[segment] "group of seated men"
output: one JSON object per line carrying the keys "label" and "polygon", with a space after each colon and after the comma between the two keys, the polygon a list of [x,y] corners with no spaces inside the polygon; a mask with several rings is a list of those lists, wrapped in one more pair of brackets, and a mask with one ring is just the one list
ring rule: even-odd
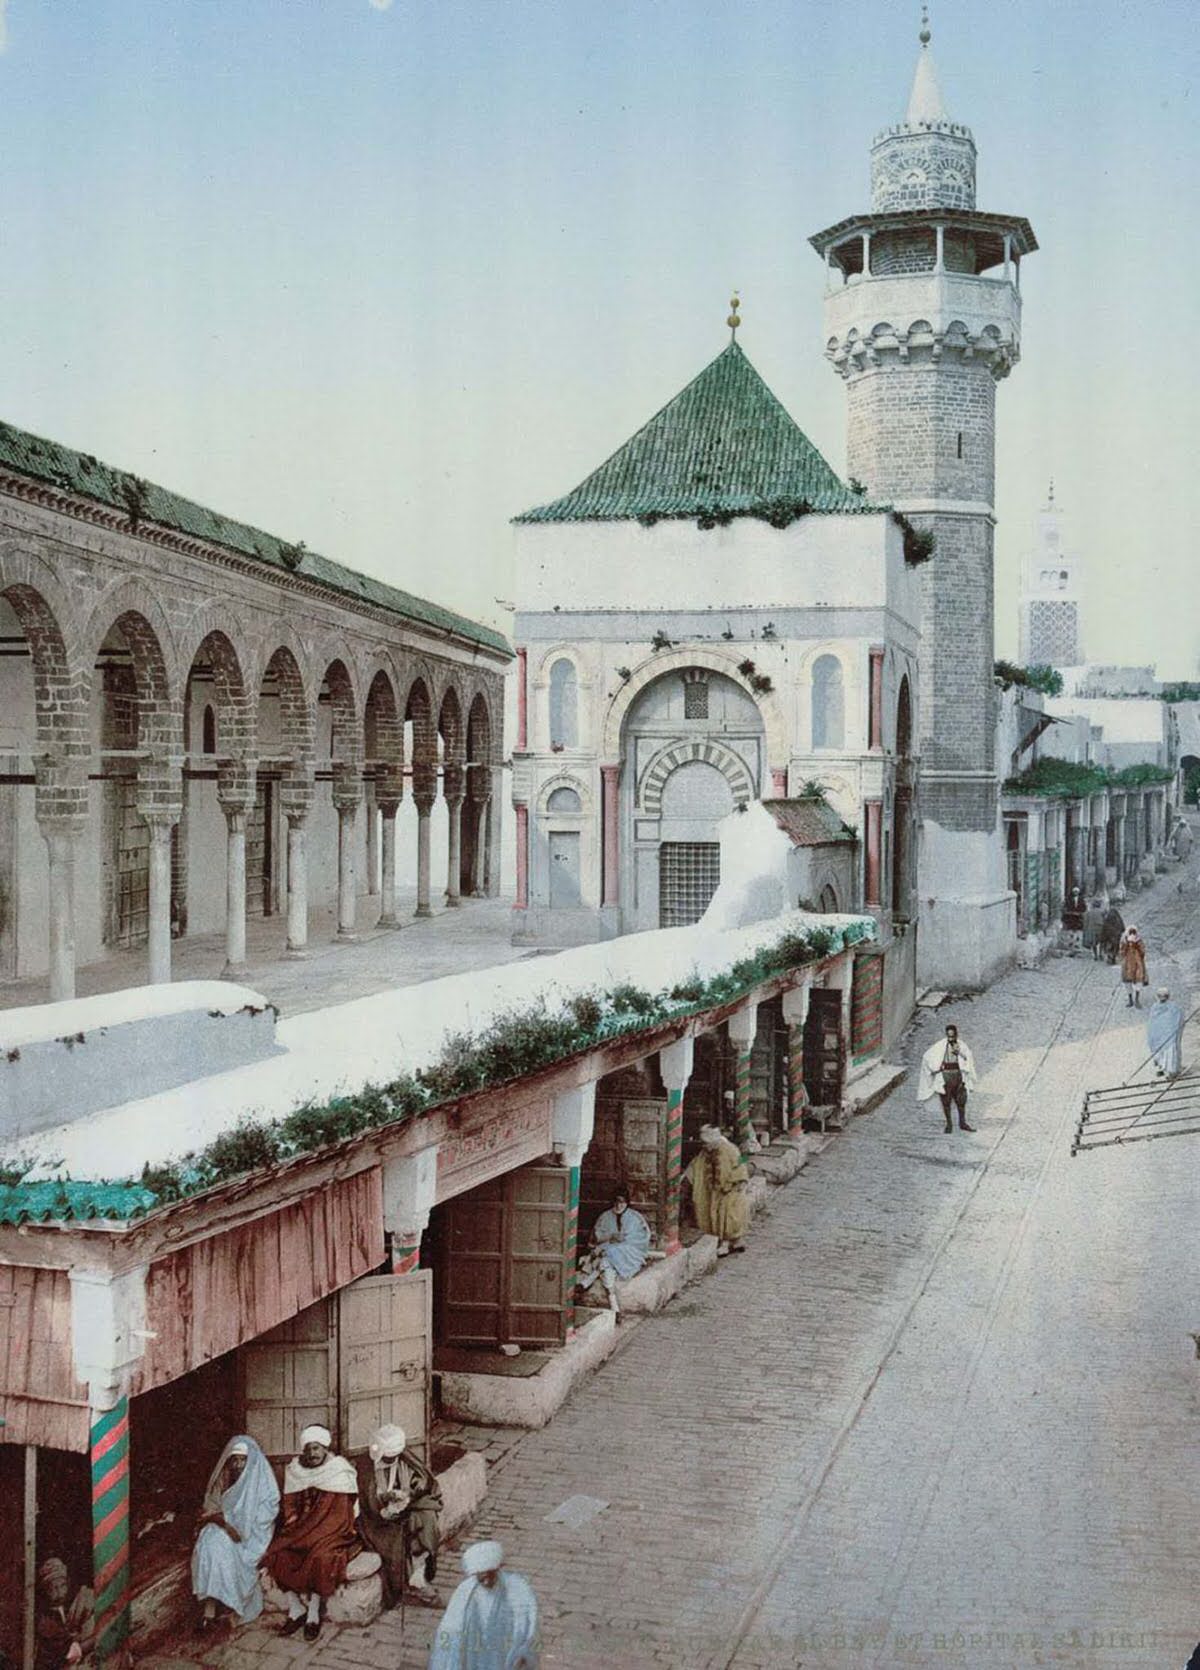
{"label": "group of seated men", "polygon": [[281,1493],[267,1457],[253,1438],[239,1436],[226,1445],[210,1477],[192,1560],[192,1590],[202,1606],[201,1630],[212,1627],[220,1607],[244,1622],[256,1617],[264,1605],[259,1572],[265,1570],[286,1598],[288,1614],[281,1631],[288,1636],[302,1629],[308,1642],[319,1636],[327,1600],[349,1579],[380,1570],[385,1606],[394,1606],[404,1595],[420,1604],[438,1604],[430,1580],[435,1576],[441,1494],[433,1474],[407,1446],[404,1430],[392,1425],[381,1426],[356,1464],[334,1453],[330,1431],[314,1424],[300,1434],[299,1453],[287,1464]]}

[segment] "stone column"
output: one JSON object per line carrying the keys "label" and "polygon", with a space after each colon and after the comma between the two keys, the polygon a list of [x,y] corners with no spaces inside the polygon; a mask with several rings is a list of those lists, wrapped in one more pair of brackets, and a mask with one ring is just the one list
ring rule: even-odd
{"label": "stone column", "polygon": [[378,808],[382,821],[381,856],[381,907],[378,922],[379,927],[396,927],[398,923],[396,912],[396,823],[399,801],[389,797],[379,801]]}
{"label": "stone column", "polygon": [[617,906],[620,902],[619,799],[619,764],[601,765],[603,870],[602,883],[602,905]]}
{"label": "stone column", "polygon": [[751,1059],[757,1024],[757,1004],[751,1000],[730,1015],[727,1024],[729,1037],[737,1052],[734,1105],[736,1140],[743,1152],[753,1152],[758,1144],[751,1117]]}
{"label": "stone column", "polygon": [[337,938],[350,941],[356,937],[357,870],[355,846],[355,824],[361,797],[356,786],[334,784],[334,801],[338,817],[338,915]]}
{"label": "stone column", "polygon": [[528,839],[528,805],[517,804],[515,808],[516,824],[516,890],[515,909],[528,909],[529,850]]}
{"label": "stone column", "polygon": [[417,918],[430,917],[432,913],[430,898],[431,882],[431,814],[434,796],[429,794],[414,795],[418,816],[417,849],[417,902],[414,914]]}
{"label": "stone column", "polygon": [[246,961],[246,809],[237,805],[223,806],[227,830],[226,903],[226,969],[238,968]]}
{"label": "stone column", "polygon": [[864,804],[866,828],[865,877],[865,904],[868,909],[880,907],[882,895],[882,802],[878,800],[866,800]]}
{"label": "stone column", "polygon": [[690,1036],[679,1039],[659,1052],[659,1068],[667,1093],[665,1145],[665,1182],[666,1196],[663,1206],[663,1224],[659,1241],[667,1254],[680,1251],[680,1211],[683,1099],[692,1072],[694,1057],[694,1040]]}
{"label": "stone column", "polygon": [[382,1170],[383,1215],[384,1227],[390,1238],[390,1255],[392,1275],[405,1275],[418,1268],[422,1237],[436,1198],[436,1186],[438,1146],[434,1145],[412,1155],[385,1160]]}
{"label": "stone column", "polygon": [[869,688],[869,729],[868,745],[871,750],[878,751],[883,748],[883,673],[884,651],[882,647],[872,647],[869,652],[870,673]]}
{"label": "stone column", "polygon": [[176,818],[165,812],[141,812],[149,830],[149,881],[147,954],[149,984],[169,983],[171,979],[171,834]]}
{"label": "stone column", "polygon": [[308,922],[306,810],[285,808],[287,823],[287,917],[287,952],[299,956],[307,951]]}
{"label": "stone column", "polygon": [[594,1130],[596,1083],[592,1081],[572,1090],[561,1092],[555,1096],[552,1121],[552,1142],[564,1165],[569,1168],[570,1176],[565,1251],[574,1266],[577,1243],[581,1164]]}
{"label": "stone column", "polygon": [[461,839],[463,796],[460,792],[446,799],[448,814],[448,846],[446,904],[448,908],[456,908],[460,905],[461,885]]}
{"label": "stone column", "polygon": [[782,1008],[788,1038],[788,1137],[793,1141],[799,1141],[803,1136],[803,1120],[810,1104],[803,1078],[803,1039],[808,1010],[810,989],[807,981],[782,993]]}
{"label": "stone column", "polygon": [[375,793],[371,791],[365,799],[366,815],[366,891],[369,896],[379,895],[381,884],[380,824],[378,803]]}
{"label": "stone column", "polygon": [[48,879],[49,998],[51,1002],[69,1000],[76,994],[75,912],[75,856],[83,825],[74,821],[38,817],[39,827],[47,847],[49,868]]}

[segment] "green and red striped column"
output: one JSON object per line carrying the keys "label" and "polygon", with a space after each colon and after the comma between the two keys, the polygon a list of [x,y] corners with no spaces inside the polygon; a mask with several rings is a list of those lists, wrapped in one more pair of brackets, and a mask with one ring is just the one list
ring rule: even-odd
{"label": "green and red striped column", "polygon": [[392,1273],[396,1275],[406,1275],[418,1268],[420,1259],[421,1231],[409,1231],[393,1237],[391,1251]]}
{"label": "green and red striped column", "polygon": [[752,1146],[754,1139],[754,1130],[751,1115],[751,1062],[753,1041],[749,1044],[738,1044],[735,1077],[735,1139],[739,1147],[745,1150]]}
{"label": "green and red striped column", "polygon": [[110,1411],[92,1410],[90,1448],[92,1502],[94,1615],[96,1635],[95,1655],[98,1663],[118,1657],[128,1638],[130,1629],[129,1446],[129,1398],[121,1397]]}
{"label": "green and red striped column", "polygon": [[581,1168],[580,1163],[570,1166],[569,1181],[567,1231],[567,1248],[570,1261],[573,1267],[577,1256],[577,1248]]}
{"label": "green and red striped column", "polygon": [[669,1254],[680,1250],[680,1217],[681,1167],[684,1088],[668,1088],[666,1115],[665,1145],[666,1199],[662,1234],[663,1250]]}

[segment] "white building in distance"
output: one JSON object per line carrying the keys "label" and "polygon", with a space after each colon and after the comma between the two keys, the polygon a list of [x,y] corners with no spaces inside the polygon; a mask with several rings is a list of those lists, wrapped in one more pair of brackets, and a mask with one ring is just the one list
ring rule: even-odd
{"label": "white building in distance", "polygon": [[1023,565],[1019,607],[1019,658],[1025,666],[1075,667],[1083,662],[1082,629],[1082,593],[1079,563],[1064,545],[1062,534],[1062,514],[1055,502],[1054,485],[1051,481],[1047,503],[1037,517],[1036,545],[1027,555]]}

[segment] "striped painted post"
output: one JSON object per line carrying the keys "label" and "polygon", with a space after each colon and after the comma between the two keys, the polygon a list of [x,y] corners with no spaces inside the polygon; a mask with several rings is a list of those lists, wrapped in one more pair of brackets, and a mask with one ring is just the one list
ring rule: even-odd
{"label": "striped painted post", "polygon": [[577,1248],[581,1166],[573,1164],[570,1168],[567,1229],[567,1253],[572,1265],[576,1260]]}
{"label": "striped painted post", "polygon": [[669,1254],[680,1249],[680,1217],[681,1165],[684,1091],[682,1087],[668,1089],[666,1116],[666,1195],[662,1238],[664,1251]]}
{"label": "striped painted post", "polygon": [[735,1122],[736,1140],[739,1147],[745,1149],[751,1146],[754,1136],[751,1114],[751,1066],[752,1044],[738,1048],[735,1081]]}
{"label": "striped painted post", "polygon": [[803,1026],[798,1024],[788,1024],[788,1053],[789,1135],[795,1137],[803,1135],[803,1119],[810,1104],[803,1076]]}
{"label": "striped painted post", "polygon": [[93,1585],[95,1597],[96,1660],[101,1662],[118,1657],[128,1638],[130,1627],[129,1594],[129,1399],[123,1396],[110,1411],[93,1411],[90,1438],[93,1544]]}
{"label": "striped painted post", "polygon": [[392,1273],[396,1275],[406,1275],[419,1267],[421,1243],[421,1231],[412,1231],[393,1236],[391,1252],[392,1256]]}

